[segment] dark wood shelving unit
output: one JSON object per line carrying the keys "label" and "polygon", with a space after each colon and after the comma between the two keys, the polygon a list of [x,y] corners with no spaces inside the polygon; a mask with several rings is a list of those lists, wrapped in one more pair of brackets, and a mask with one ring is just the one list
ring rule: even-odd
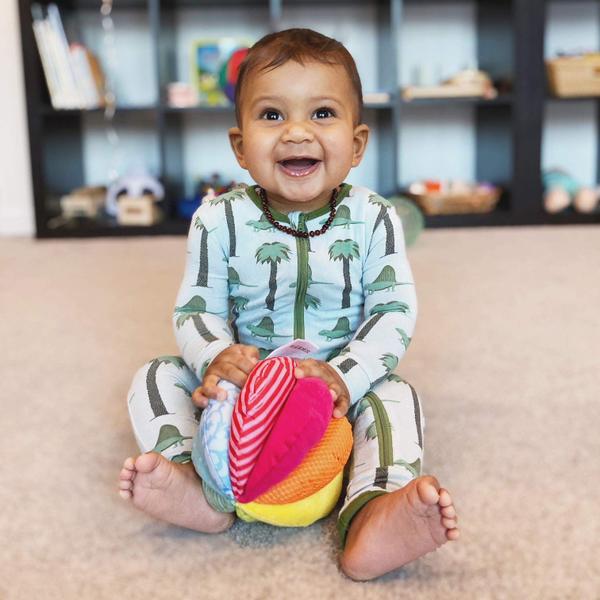
{"label": "dark wood shelving unit", "polygon": [[[51,106],[31,25],[31,0],[19,0],[19,4],[37,236],[42,238],[147,235],[179,235],[187,232],[189,222],[176,217],[175,200],[183,195],[185,177],[183,155],[184,118],[210,119],[212,115],[233,114],[233,106],[176,108],[166,105],[166,84],[176,78],[174,49],[178,10],[220,9],[225,20],[230,7],[264,11],[266,30],[280,30],[286,8],[327,4],[339,11],[349,4],[373,6],[377,28],[377,89],[390,92],[390,101],[380,104],[366,104],[366,111],[378,132],[377,191],[388,196],[398,193],[399,169],[399,131],[406,112],[420,107],[472,105],[475,115],[476,139],[475,178],[501,185],[505,191],[496,210],[490,213],[425,217],[428,227],[459,227],[546,224],[600,223],[600,214],[585,215],[572,212],[549,216],[542,208],[541,157],[542,122],[545,102],[570,101],[551,97],[547,90],[543,55],[546,0],[480,0],[476,2],[478,65],[494,78],[512,81],[512,90],[492,100],[477,98],[456,98],[406,101],[401,98],[398,63],[405,5],[428,0],[274,0],[120,0],[114,4],[113,11],[129,10],[139,12],[148,23],[152,50],[152,63],[156,78],[155,103],[117,107],[115,122],[141,121],[156,137],[159,159],[159,177],[165,187],[165,221],[151,227],[123,227],[113,223],[81,222],[55,228],[48,225],[56,215],[57,198],[75,188],[86,184],[82,157],[84,121],[90,113],[101,117],[103,110],[55,110]],[[63,15],[99,10],[98,0],[54,0]],[[306,27],[319,27],[307,20]],[[43,5],[50,0],[36,0]]]}

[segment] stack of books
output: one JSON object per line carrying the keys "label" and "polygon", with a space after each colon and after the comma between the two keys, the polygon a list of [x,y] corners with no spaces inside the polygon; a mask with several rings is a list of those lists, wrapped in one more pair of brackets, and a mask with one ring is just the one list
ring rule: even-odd
{"label": "stack of books", "polygon": [[104,77],[98,61],[88,48],[79,43],[68,43],[58,8],[55,4],[51,3],[45,9],[39,4],[32,4],[33,28],[52,105],[56,109],[91,109],[105,106],[104,89]]}

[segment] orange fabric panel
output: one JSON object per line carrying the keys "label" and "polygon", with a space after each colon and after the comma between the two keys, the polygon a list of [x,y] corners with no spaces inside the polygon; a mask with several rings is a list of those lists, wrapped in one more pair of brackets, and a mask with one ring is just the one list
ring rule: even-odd
{"label": "orange fabric panel", "polygon": [[320,442],[310,450],[300,465],[285,479],[257,498],[253,501],[260,504],[283,504],[292,503],[314,494],[330,482],[344,467],[351,453],[353,441],[351,425],[346,417],[336,419],[332,418]]}

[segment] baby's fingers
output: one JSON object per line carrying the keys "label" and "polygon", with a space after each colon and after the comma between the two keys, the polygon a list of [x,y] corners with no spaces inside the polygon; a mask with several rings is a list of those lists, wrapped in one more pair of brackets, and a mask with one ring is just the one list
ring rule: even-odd
{"label": "baby's fingers", "polygon": [[192,395],[192,401],[194,405],[201,408],[205,408],[208,404],[208,399],[202,392],[202,388],[197,388]]}
{"label": "baby's fingers", "polygon": [[333,418],[340,418],[346,415],[349,407],[349,398],[345,395],[339,395],[338,397],[336,392],[337,399],[334,397],[334,403]]}
{"label": "baby's fingers", "polygon": [[217,384],[221,377],[216,375],[209,375],[211,374],[205,376],[201,386],[197,390],[200,394],[208,399],[211,398],[215,398],[221,400],[225,400],[227,396],[227,392],[222,388],[217,385]]}

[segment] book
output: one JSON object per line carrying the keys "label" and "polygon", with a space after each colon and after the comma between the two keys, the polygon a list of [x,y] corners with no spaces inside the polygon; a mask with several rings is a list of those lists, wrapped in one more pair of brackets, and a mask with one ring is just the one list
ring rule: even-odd
{"label": "book", "polygon": [[97,108],[105,105],[104,101],[103,78],[96,59],[93,55],[86,47],[79,43],[71,43],[69,49],[71,61],[75,71],[76,79],[82,98],[82,108],[90,109]]}
{"label": "book", "polygon": [[33,20],[32,25],[52,106],[56,109],[89,109],[104,106],[104,78],[98,60],[85,46],[79,43],[68,43],[58,7],[52,3],[47,6],[46,11],[39,3],[34,3],[31,9]]}
{"label": "book", "polygon": [[33,26],[34,35],[40,56],[45,78],[49,92],[51,104],[56,109],[61,107],[63,103],[61,93],[58,76],[48,43],[44,20],[40,19],[34,19]]}
{"label": "book", "polygon": [[67,104],[66,108],[82,108],[84,104],[82,100],[82,96],[78,87],[73,66],[71,60],[68,43],[58,7],[52,3],[47,6],[47,19],[52,33],[51,40],[55,49],[55,53],[58,63],[59,73],[62,83],[65,100]]}

